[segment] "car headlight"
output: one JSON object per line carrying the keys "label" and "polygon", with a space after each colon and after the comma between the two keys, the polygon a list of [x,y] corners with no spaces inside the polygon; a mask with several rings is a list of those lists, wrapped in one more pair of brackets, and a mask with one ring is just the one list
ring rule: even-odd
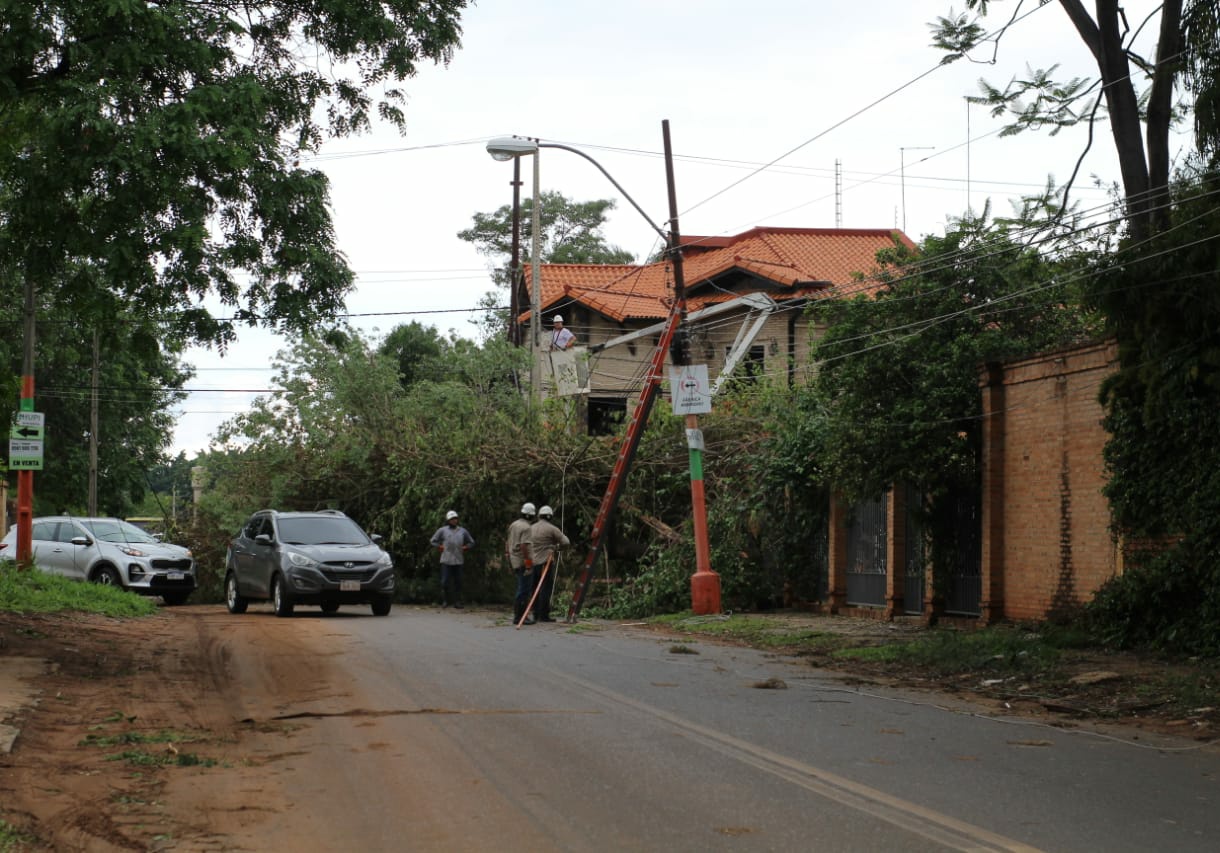
{"label": "car headlight", "polygon": [[303,554],[297,552],[287,551],[286,556],[290,564],[295,567],[306,568],[318,568],[320,564],[315,560]]}
{"label": "car headlight", "polygon": [[393,564],[391,556],[387,553],[383,553],[374,564],[374,568],[378,570],[392,567]]}
{"label": "car headlight", "polygon": [[133,546],[127,545],[120,545],[118,549],[125,555],[131,557],[142,557],[147,556],[147,553]]}

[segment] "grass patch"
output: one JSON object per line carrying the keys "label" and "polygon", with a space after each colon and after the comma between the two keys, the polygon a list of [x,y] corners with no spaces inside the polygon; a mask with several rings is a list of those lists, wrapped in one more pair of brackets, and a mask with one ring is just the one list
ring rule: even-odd
{"label": "grass patch", "polygon": [[154,754],[141,750],[127,750],[105,757],[109,761],[121,761],[131,766],[198,766],[209,767],[216,766],[218,762],[214,759],[199,756],[193,753],[178,753],[174,751]]}
{"label": "grass patch", "polygon": [[64,611],[79,611],[115,617],[149,616],[157,610],[154,600],[112,586],[87,583],[45,573],[35,568],[19,568],[12,561],[1,561],[0,566],[0,610],[19,613],[54,613]]}
{"label": "grass patch", "polygon": [[1053,670],[1061,658],[1063,649],[1076,642],[1074,635],[1030,631],[1011,626],[996,626],[986,629],[969,631],[933,630],[916,638],[877,645],[840,649],[832,655],[837,659],[910,666],[937,675],[953,675],[971,672],[1018,674]]}
{"label": "grass patch", "polygon": [[36,841],[35,837],[17,830],[5,821],[0,820],[0,850],[4,853],[23,849],[28,845],[32,845]]}
{"label": "grass patch", "polygon": [[698,655],[699,651],[691,646],[684,644],[677,644],[669,646],[669,652],[672,654],[677,654]]}
{"label": "grass patch", "polygon": [[135,732],[127,732],[114,735],[88,735],[77,745],[84,746],[94,746],[106,748],[110,747],[137,744],[188,743],[198,742],[204,739],[197,735],[179,732],[167,731],[163,731],[149,734]]}
{"label": "grass patch", "polygon": [[695,616],[689,611],[654,617],[647,621],[674,631],[729,640],[758,648],[788,648],[808,651],[832,649],[843,645],[843,639],[836,635],[805,628],[795,628],[782,620],[765,617],[733,615],[721,616]]}

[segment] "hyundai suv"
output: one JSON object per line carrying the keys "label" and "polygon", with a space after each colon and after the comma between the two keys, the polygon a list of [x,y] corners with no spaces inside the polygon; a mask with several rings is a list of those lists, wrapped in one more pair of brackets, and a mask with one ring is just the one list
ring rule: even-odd
{"label": "hyundai suv", "polygon": [[[162,542],[132,524],[116,518],[77,517],[65,515],[33,518],[32,523],[32,561],[43,571],[81,580],[117,586],[142,595],[162,597],[167,605],[181,605],[196,588],[196,565],[190,549]],[[0,543],[0,559],[15,559],[17,531],[15,526]]]}
{"label": "hyundai suv", "polygon": [[357,523],[339,511],[289,512],[262,510],[253,514],[229,544],[226,560],[225,597],[229,613],[243,614],[251,601],[271,601],[276,616],[291,616],[296,604],[318,605],[327,614],[336,612],[343,604],[370,604],[374,616],[389,615],[395,590],[395,578],[391,556],[379,547],[381,536],[368,536]]}

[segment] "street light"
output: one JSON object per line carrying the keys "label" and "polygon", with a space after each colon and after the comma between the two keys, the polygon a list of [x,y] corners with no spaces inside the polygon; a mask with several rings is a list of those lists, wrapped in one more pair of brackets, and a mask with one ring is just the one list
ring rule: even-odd
{"label": "street light", "polygon": [[533,395],[540,395],[541,382],[539,365],[541,296],[540,275],[541,231],[539,148],[561,149],[582,157],[594,165],[632,205],[668,245],[671,237],[647,215],[640,206],[606,170],[594,159],[578,149],[557,143],[542,143],[537,139],[518,136],[493,138],[486,145],[487,152],[496,161],[505,162],[527,156],[533,156],[533,198],[531,224],[532,233],[531,254],[531,313],[530,332],[532,340],[531,381]]}
{"label": "street light", "polygon": [[[674,270],[675,298],[671,319],[676,315],[679,326],[685,322],[686,310],[684,281],[668,121],[663,122],[670,227],[667,231],[654,222],[634,199],[604,167],[589,155],[578,149],[557,143],[542,143],[538,139],[516,136],[491,139],[485,147],[493,159],[503,162],[524,156],[534,156],[534,215],[531,326],[536,330],[540,307],[538,257],[540,251],[538,164],[538,153],[541,148],[557,148],[576,154],[591,163],[600,171],[664,241]],[[702,437],[697,424],[697,416],[688,414],[686,423],[691,463],[692,502],[696,557],[696,571],[692,579],[693,610],[700,614],[721,612],[719,577],[711,569],[702,476]],[[685,329],[679,328],[679,342],[670,349],[675,364],[686,364],[688,348],[684,342]],[[629,440],[620,449],[629,460],[632,451],[626,448],[634,443]],[[607,494],[621,484],[612,481]],[[535,330],[534,337],[536,348],[539,338]]]}

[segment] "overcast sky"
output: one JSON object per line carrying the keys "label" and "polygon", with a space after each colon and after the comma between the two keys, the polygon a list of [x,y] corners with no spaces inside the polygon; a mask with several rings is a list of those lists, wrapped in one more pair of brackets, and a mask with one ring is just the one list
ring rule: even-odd
{"label": "overcast sky", "polygon": [[[670,120],[681,233],[689,235],[734,234],[756,226],[903,228],[913,240],[944,231],[948,220],[991,199],[995,213],[1010,213],[1009,199],[1038,191],[1049,176],[1065,181],[1085,145],[1085,130],[999,138],[1000,122],[966,101],[983,77],[1000,86],[1027,70],[1059,63],[1061,76],[1096,76],[1095,68],[1058,3],[1025,3],[1031,13],[1008,31],[995,57],[980,49],[978,61],[938,66],[943,54],[930,48],[929,22],[949,13],[949,4],[931,0],[812,3],[807,0],[626,0],[594,4],[576,0],[482,0],[464,13],[462,45],[448,67],[427,67],[406,83],[408,130],[405,139],[390,128],[329,144],[312,163],[330,176],[338,243],[359,278],[347,308],[356,327],[379,334],[413,320],[476,338],[469,311],[491,287],[486,260],[455,235],[471,224],[471,216],[511,202],[512,165],[491,160],[483,146],[492,137],[520,134],[579,148],[595,158],[658,224],[668,217],[661,122]],[[246,407],[259,390],[271,388],[271,359],[286,343],[265,331],[245,330],[225,355],[193,349],[187,358],[199,371],[179,416],[173,451],[204,451],[218,425]],[[594,166],[568,151],[542,151],[541,185],[576,200],[616,199],[606,231],[609,241],[643,259],[657,248],[656,233]],[[1091,176],[1112,184],[1119,176],[1107,127],[1101,128],[1073,194],[1085,209],[1108,201]],[[995,29],[1016,6],[997,3],[986,25]],[[1141,21],[1155,3],[1125,3],[1132,22]],[[531,159],[523,163],[523,199],[531,191]],[[841,195],[835,189],[836,160],[841,164]]]}

